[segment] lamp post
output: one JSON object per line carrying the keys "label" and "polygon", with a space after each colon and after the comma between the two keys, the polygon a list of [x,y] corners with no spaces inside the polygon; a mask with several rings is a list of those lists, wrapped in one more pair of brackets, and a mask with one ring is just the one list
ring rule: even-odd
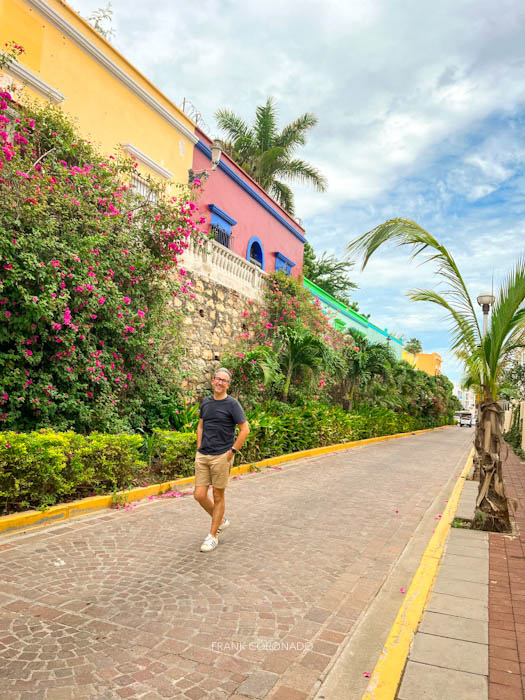
{"label": "lamp post", "polygon": [[[478,304],[482,307],[483,315],[483,334],[482,338],[484,341],[488,328],[488,315],[490,310],[490,306],[494,304],[495,298],[492,294],[480,294],[477,298]],[[482,387],[484,392],[483,383],[484,385],[484,374],[482,370],[481,381],[482,379]],[[479,402],[481,406],[481,396]],[[480,412],[478,410],[478,415]]]}
{"label": "lamp post", "polygon": [[[222,152],[222,146],[218,140],[214,140],[211,146],[211,161],[212,165],[211,169],[212,172],[216,170],[219,164],[221,158]],[[188,172],[189,174],[188,179],[188,183],[191,184],[196,179],[207,179],[209,176],[209,169],[203,169],[202,171],[196,172],[191,168]]]}
{"label": "lamp post", "polygon": [[495,301],[495,297],[491,294],[482,294],[477,297],[478,304],[482,307],[483,315],[483,338],[485,337],[488,327],[488,315],[491,307]]}

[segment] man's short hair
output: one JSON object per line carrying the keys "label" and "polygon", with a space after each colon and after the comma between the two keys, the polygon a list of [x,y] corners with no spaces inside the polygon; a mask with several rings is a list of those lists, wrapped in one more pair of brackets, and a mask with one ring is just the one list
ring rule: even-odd
{"label": "man's short hair", "polygon": [[226,373],[228,375],[230,383],[232,379],[232,375],[231,372],[227,368],[221,367],[215,371],[214,376],[215,376],[220,372]]}

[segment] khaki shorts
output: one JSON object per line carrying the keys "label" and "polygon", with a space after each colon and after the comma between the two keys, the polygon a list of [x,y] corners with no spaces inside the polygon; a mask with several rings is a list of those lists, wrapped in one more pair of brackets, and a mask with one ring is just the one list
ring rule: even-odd
{"label": "khaki shorts", "polygon": [[205,455],[197,452],[195,458],[195,487],[199,487],[212,485],[216,488],[225,489],[228,483],[230,472],[232,466],[233,460],[227,458],[228,452],[218,455]]}

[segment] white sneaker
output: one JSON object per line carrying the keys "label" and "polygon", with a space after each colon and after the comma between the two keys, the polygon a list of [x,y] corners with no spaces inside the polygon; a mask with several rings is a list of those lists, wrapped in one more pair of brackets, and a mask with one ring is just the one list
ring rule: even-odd
{"label": "white sneaker", "polygon": [[217,531],[218,533],[222,533],[225,530],[230,526],[230,521],[226,519],[224,519]]}
{"label": "white sneaker", "polygon": [[210,552],[218,546],[218,538],[214,537],[210,534],[208,534],[202,544],[200,550],[202,552]]}

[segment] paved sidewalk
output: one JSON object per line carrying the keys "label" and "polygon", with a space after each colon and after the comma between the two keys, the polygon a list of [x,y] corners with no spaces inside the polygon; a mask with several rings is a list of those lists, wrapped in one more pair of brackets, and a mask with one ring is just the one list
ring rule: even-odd
{"label": "paved sidewalk", "polygon": [[[465,700],[525,700],[525,463],[510,450],[503,469],[506,491],[510,503],[514,534],[508,535],[458,529],[451,530],[439,572],[425,613],[414,639],[397,696],[397,700],[440,700],[445,697]],[[464,505],[463,518],[471,517],[473,512],[473,495],[479,484],[472,483]]]}
{"label": "paved sidewalk", "polygon": [[458,700],[488,700],[488,594],[489,560],[488,533],[469,530],[451,529],[439,571],[433,586],[433,590],[413,642],[397,696],[397,700],[440,700],[447,698]]}
{"label": "paved sidewalk", "polygon": [[[237,479],[228,491],[228,515],[232,523],[216,551],[206,555],[198,551],[208,527],[207,517],[190,498],[149,502],[130,512],[113,512],[88,517],[26,535],[14,535],[0,539],[0,696],[2,700],[59,699],[180,698],[303,700],[312,697],[390,573],[423,519],[436,517],[428,509],[436,498],[445,499],[470,448],[470,434],[451,428],[318,457]],[[385,638],[399,607],[398,602],[382,621]],[[373,668],[375,656],[362,671]]]}
{"label": "paved sidewalk", "polygon": [[489,631],[489,700],[525,700],[525,460],[521,460],[509,449],[508,459],[504,464],[504,477],[506,493],[511,505],[511,516],[514,532],[512,536],[490,534]]}

